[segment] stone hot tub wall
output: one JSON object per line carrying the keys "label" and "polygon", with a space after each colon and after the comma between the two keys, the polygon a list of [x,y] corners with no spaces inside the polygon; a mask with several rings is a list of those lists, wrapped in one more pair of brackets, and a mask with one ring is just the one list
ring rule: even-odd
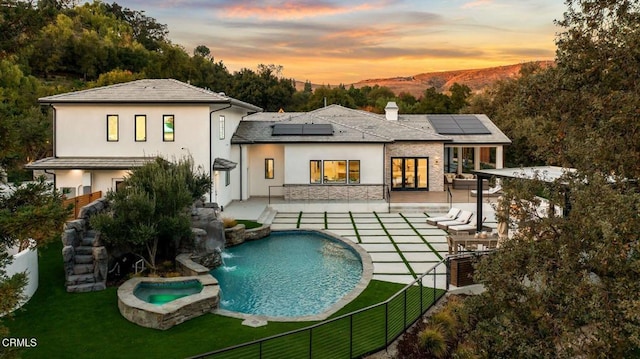
{"label": "stone hot tub wall", "polygon": [[[201,275],[199,276],[164,278],[135,277],[122,284],[118,289],[118,307],[121,313],[127,320],[144,327],[165,330],[190,319],[212,312],[219,307],[219,291],[218,281],[210,275]],[[201,292],[183,297],[161,305],[157,305],[146,302],[136,297],[133,292],[141,282],[164,283],[187,281],[196,279],[204,286]]]}

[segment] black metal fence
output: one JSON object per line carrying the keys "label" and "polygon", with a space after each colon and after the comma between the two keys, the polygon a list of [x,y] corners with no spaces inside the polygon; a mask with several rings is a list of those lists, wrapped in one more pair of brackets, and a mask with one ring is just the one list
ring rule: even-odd
{"label": "black metal fence", "polygon": [[384,302],[304,328],[242,344],[198,355],[191,358],[235,358],[239,359],[256,358],[353,358],[384,349],[407,329],[444,295],[448,289],[448,266],[445,258],[393,296]]}

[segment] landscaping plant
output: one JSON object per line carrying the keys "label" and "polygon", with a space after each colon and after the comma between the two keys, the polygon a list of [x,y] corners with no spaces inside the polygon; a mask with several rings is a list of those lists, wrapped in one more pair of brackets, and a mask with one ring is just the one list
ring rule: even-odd
{"label": "landscaping plant", "polygon": [[173,162],[158,158],[146,165],[132,170],[130,175],[125,178],[122,187],[115,191],[109,191],[106,196],[109,203],[108,211],[91,217],[91,226],[102,233],[102,237],[108,245],[126,248],[145,259],[148,266],[155,273],[158,260],[174,260],[179,240],[192,237],[189,208],[195,200],[199,199],[208,191],[210,183],[209,178],[201,169],[195,170],[191,158],[186,157]]}

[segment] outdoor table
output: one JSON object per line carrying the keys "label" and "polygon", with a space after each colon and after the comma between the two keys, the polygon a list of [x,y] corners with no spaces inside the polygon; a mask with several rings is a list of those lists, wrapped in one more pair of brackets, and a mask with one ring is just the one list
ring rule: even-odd
{"label": "outdoor table", "polygon": [[466,251],[477,248],[478,245],[482,245],[488,248],[496,248],[498,243],[498,237],[490,235],[487,236],[487,238],[476,238],[475,235],[463,234],[449,234],[447,237],[448,246],[448,250],[449,254],[458,254],[458,246],[462,246]]}

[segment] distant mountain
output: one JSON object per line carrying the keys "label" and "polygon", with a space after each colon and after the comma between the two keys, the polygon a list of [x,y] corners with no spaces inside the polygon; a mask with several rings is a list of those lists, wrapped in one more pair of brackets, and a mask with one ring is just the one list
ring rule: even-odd
{"label": "distant mountain", "polygon": [[[397,95],[402,92],[409,93],[416,97],[420,97],[427,88],[434,87],[440,92],[446,92],[455,83],[467,85],[474,92],[479,92],[499,80],[508,78],[512,78],[518,75],[520,70],[525,63],[480,69],[459,70],[438,72],[423,73],[408,77],[397,77],[391,78],[362,80],[353,84],[357,88],[376,85],[388,87]],[[535,61],[542,67],[552,66],[553,61]],[[300,90],[304,88],[304,82],[298,82],[295,86]],[[312,85],[313,89],[322,85]],[[351,84],[344,84],[348,88]]]}

